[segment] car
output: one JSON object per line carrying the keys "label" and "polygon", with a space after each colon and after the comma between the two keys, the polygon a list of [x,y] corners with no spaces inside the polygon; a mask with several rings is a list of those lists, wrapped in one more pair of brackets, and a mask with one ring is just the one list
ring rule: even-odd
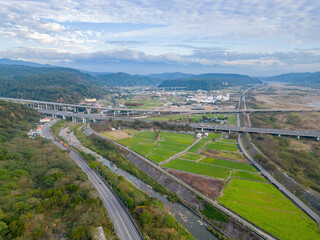
{"label": "car", "polygon": [[100,180],[99,182],[100,186],[102,183]]}

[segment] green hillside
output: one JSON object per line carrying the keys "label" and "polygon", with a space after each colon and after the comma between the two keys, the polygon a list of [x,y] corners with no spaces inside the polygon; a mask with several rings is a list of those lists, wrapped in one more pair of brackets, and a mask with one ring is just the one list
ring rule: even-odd
{"label": "green hillside", "polygon": [[260,80],[246,76],[248,75],[230,74],[211,73],[205,74],[197,75],[191,78],[180,79],[163,81],[158,87],[186,87],[187,90],[195,90],[199,89],[206,90],[215,90],[224,88],[228,87],[241,86],[246,86],[254,84],[261,84]]}
{"label": "green hillside", "polygon": [[14,239],[92,239],[94,230],[99,226],[103,226],[108,239],[116,239],[113,225],[109,219],[97,192],[92,186],[87,177],[66,152],[59,149],[50,141],[42,139],[32,140],[26,136],[26,131],[33,127],[39,118],[36,111],[17,104],[0,101],[0,238],[5,240]]}
{"label": "green hillside", "polygon": [[95,79],[91,76],[72,69],[62,68],[34,67],[15,65],[0,65],[0,96],[5,97],[31,99],[38,100],[59,102],[76,103],[85,98],[90,98],[94,97],[99,98],[103,96],[104,91],[95,84]]}
{"label": "green hillside", "polygon": [[96,82],[102,85],[111,86],[124,86],[128,87],[139,86],[155,86],[159,84],[163,80],[159,80],[151,77],[139,75],[131,75],[127,73],[110,73],[112,74],[107,74],[97,75],[96,78]]}

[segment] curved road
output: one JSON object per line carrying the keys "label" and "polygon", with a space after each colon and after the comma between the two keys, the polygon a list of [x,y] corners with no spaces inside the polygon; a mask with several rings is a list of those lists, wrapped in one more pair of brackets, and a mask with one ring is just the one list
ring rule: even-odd
{"label": "curved road", "polygon": [[[110,219],[114,224],[115,230],[118,237],[123,240],[139,240],[144,239],[134,224],[132,219],[129,214],[124,208],[122,204],[118,198],[112,190],[108,186],[100,176],[94,170],[89,167],[87,163],[79,154],[72,150],[70,150],[70,156],[77,164],[88,176],[89,179],[94,187],[98,192],[101,199],[107,211],[108,215]],[[54,121],[44,125],[43,130],[44,137],[51,140],[60,148],[65,150],[66,148],[62,145],[55,141],[53,137],[50,132],[50,127],[56,122]]]}

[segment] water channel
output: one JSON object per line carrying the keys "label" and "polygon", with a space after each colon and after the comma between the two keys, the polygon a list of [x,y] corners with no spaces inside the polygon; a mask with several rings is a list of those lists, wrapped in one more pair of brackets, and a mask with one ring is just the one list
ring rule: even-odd
{"label": "water channel", "polygon": [[148,185],[139,179],[117,167],[113,163],[94,152],[84,147],[73,134],[68,132],[67,128],[61,130],[59,134],[65,139],[69,142],[69,144],[78,148],[97,157],[100,161],[112,171],[119,175],[123,176],[128,180],[134,185],[141,190],[151,197],[155,197],[164,204],[167,210],[191,233],[194,238],[201,240],[216,240],[219,239],[206,229],[207,224],[197,215],[189,209],[179,202],[175,203],[170,202],[163,196],[157,192],[153,190],[151,186]]}

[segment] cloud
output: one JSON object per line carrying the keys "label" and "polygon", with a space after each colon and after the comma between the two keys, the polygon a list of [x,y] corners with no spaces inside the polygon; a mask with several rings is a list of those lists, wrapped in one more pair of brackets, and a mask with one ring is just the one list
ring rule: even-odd
{"label": "cloud", "polygon": [[1,57],[16,59],[22,58],[26,60],[34,60],[38,62],[44,59],[49,63],[56,62],[74,62],[78,61],[99,62],[122,61],[131,61],[143,63],[156,63],[179,64],[183,65],[194,64],[207,65],[236,66],[264,68],[273,66],[279,67],[289,66],[294,67],[295,65],[310,64],[316,65],[320,63],[320,53],[299,50],[298,52],[284,52],[262,53],[248,53],[232,52],[219,49],[210,51],[198,50],[188,55],[184,55],[172,53],[168,53],[157,55],[153,55],[147,54],[141,51],[126,49],[128,48],[116,48],[111,50],[88,53],[73,54],[63,49],[20,48],[16,48],[0,52]]}

